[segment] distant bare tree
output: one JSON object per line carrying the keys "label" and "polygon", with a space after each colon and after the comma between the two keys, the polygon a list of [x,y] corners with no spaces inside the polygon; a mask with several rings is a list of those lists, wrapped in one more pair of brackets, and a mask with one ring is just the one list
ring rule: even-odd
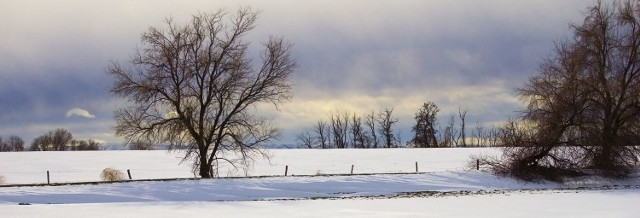
{"label": "distant bare tree", "polygon": [[401,147],[409,147],[410,145],[407,141],[406,143],[402,137],[403,134],[402,129],[397,129],[395,135],[394,134],[395,142],[395,146],[396,148]]}
{"label": "distant bare tree", "polygon": [[69,149],[71,144],[73,141],[73,137],[71,133],[65,129],[58,129],[54,130],[47,133],[34,139],[31,145],[29,150],[34,151],[64,151]]}
{"label": "distant bare tree", "polygon": [[437,131],[437,137],[438,143],[440,147],[453,147],[458,145],[459,140],[459,136],[455,123],[455,116],[452,114],[449,118],[449,119],[446,126],[439,128],[439,131]]}
{"label": "distant bare tree", "polygon": [[317,140],[319,144],[320,148],[324,149],[332,147],[330,146],[331,136],[331,127],[324,121],[317,121],[316,125],[314,130],[317,136]]}
{"label": "distant bare tree", "polygon": [[368,147],[373,148],[377,148],[378,146],[378,140],[379,140],[377,136],[376,117],[375,112],[371,112],[371,113],[367,115],[365,121],[365,125],[367,126],[370,137],[369,143]]}
{"label": "distant bare tree", "polygon": [[459,107],[458,109],[458,113],[460,120],[460,133],[459,135],[460,139],[458,140],[461,146],[463,147],[467,147],[466,138],[466,115],[470,109],[466,108],[463,110],[462,111]]}
{"label": "distant bare tree", "polygon": [[350,131],[352,135],[352,144],[354,148],[367,148],[369,143],[369,140],[364,129],[363,128],[362,122],[362,118],[357,116],[354,112],[352,118]]}
{"label": "distant bare tree", "polygon": [[296,136],[297,147],[300,148],[307,148],[312,149],[310,148],[315,148],[315,138],[312,134],[312,131],[308,129],[305,129]]}
{"label": "distant bare tree", "polygon": [[73,137],[71,133],[65,129],[60,128],[53,131],[54,132],[49,132],[48,135],[50,135],[51,139],[51,145],[53,150],[56,151],[63,151],[68,149],[73,139]]}
{"label": "distant bare tree", "polygon": [[377,121],[379,128],[378,130],[382,138],[385,148],[392,148],[397,147],[396,141],[396,137],[394,136],[394,132],[393,125],[398,122],[398,119],[393,116],[393,108],[389,109],[387,108],[379,113]]}
{"label": "distant bare tree", "polygon": [[500,139],[500,129],[494,126],[493,126],[489,129],[488,134],[488,146],[493,147],[502,146]]}
{"label": "distant bare tree", "polygon": [[7,140],[3,140],[2,136],[1,138],[0,136],[0,152],[7,152],[20,151],[24,151],[24,142],[20,137],[13,135],[11,135]]}
{"label": "distant bare tree", "polygon": [[11,135],[6,143],[7,143],[8,147],[13,151],[23,151],[25,150],[24,145],[25,144],[23,140],[23,139],[18,136],[14,135]]}
{"label": "distant bare tree", "polygon": [[152,150],[156,149],[156,146],[150,141],[138,140],[128,144],[127,147],[131,150]]}
{"label": "distant bare tree", "polygon": [[51,145],[51,138],[47,135],[42,135],[40,136],[39,136],[34,139],[33,140],[29,148],[30,151],[48,151],[52,150]]}
{"label": "distant bare tree", "polygon": [[475,127],[472,131],[474,139],[475,139],[475,146],[479,147],[486,146],[487,140],[487,136],[484,128],[480,122],[477,122]]}
{"label": "distant bare tree", "polygon": [[116,96],[126,98],[131,106],[117,109],[115,113],[116,125],[116,135],[122,137],[129,143],[139,140],[151,140],[157,144],[166,143],[171,148],[186,148],[185,160],[193,158],[195,171],[203,178],[211,178],[214,165],[221,160],[235,163],[221,154],[227,152],[236,152],[242,157],[239,163],[243,163],[254,154],[263,154],[258,148],[263,144],[277,137],[279,132],[269,121],[256,115],[254,106],[265,103],[277,105],[291,98],[290,76],[295,66],[295,62],[290,56],[291,44],[286,42],[281,38],[270,38],[266,41],[258,64],[254,64],[249,57],[249,43],[242,40],[253,28],[258,14],[250,8],[241,8],[233,15],[228,15],[228,11],[221,10],[215,13],[200,13],[192,16],[190,21],[182,25],[177,24],[171,19],[167,19],[163,28],[151,27],[142,36],[142,45],[133,56],[130,66],[123,66],[117,63],[112,63],[107,70],[115,81],[110,91]]}
{"label": "distant bare tree", "polygon": [[336,148],[348,148],[348,143],[349,143],[348,139],[349,121],[349,114],[350,113],[346,112],[342,114],[339,112],[330,114],[330,120],[332,129],[333,141]]}
{"label": "distant bare tree", "polygon": [[439,147],[452,147],[453,145],[453,129],[451,126],[447,126],[443,129],[445,130],[438,131],[438,136],[441,138],[437,141],[439,141]]}
{"label": "distant bare tree", "polygon": [[437,113],[439,112],[439,108],[432,102],[428,102],[423,104],[415,116],[416,123],[412,129],[415,135],[412,141],[415,147],[438,147],[437,133],[436,129],[437,121]]}
{"label": "distant bare tree", "polygon": [[100,143],[97,142],[92,139],[88,139],[90,140],[71,140],[71,143],[69,147],[69,150],[76,151],[95,151],[100,150]]}

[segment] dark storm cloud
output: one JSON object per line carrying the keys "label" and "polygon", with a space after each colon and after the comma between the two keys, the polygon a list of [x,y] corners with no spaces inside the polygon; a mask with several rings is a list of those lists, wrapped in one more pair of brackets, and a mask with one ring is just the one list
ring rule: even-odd
{"label": "dark storm cloud", "polygon": [[[256,51],[269,35],[283,36],[295,45],[292,52],[299,66],[294,75],[294,99],[278,111],[268,108],[260,111],[274,118],[285,131],[284,143],[289,143],[297,130],[325,117],[330,111],[343,110],[365,113],[393,106],[401,119],[403,132],[408,133],[412,114],[424,101],[433,101],[440,105],[443,117],[454,112],[459,106],[471,108],[470,117],[483,122],[499,122],[519,107],[512,90],[536,72],[539,61],[553,49],[553,41],[568,35],[568,22],[581,22],[582,12],[592,2],[580,0],[554,1],[549,0],[531,1],[496,0],[488,1],[463,0],[459,1],[434,0],[404,1],[186,1],[8,1],[0,2],[0,56],[0,135],[13,134],[36,136],[52,128],[69,128],[74,134],[109,141],[117,141],[109,127],[113,124],[111,113],[121,100],[112,98],[108,91],[111,80],[104,71],[110,60],[125,62],[139,44],[140,34],[150,26],[158,26],[164,17],[172,16],[179,21],[188,19],[190,14],[222,8],[233,10],[239,6],[248,5],[262,11],[255,30],[246,37]],[[96,118],[89,119],[65,114],[73,108],[85,110]]]}

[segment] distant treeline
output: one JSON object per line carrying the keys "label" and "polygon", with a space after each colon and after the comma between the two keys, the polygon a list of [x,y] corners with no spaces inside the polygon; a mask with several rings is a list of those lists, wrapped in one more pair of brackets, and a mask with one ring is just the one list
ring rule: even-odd
{"label": "distant treeline", "polygon": [[502,127],[485,127],[478,122],[470,131],[471,135],[467,135],[468,130],[466,120],[468,109],[459,109],[457,115],[451,114],[445,125],[439,123],[437,117],[439,110],[438,106],[432,102],[427,102],[422,105],[415,114],[415,123],[412,128],[413,136],[410,140],[404,141],[395,127],[399,121],[393,113],[393,109],[387,108],[378,112],[372,112],[364,116],[348,112],[335,112],[328,115],[328,120],[317,121],[312,127],[302,130],[296,137],[296,143],[299,148],[317,148],[321,149],[338,148],[383,148],[416,147],[424,148],[429,147],[490,147],[501,146],[504,137],[509,125]]}
{"label": "distant treeline", "polygon": [[74,139],[71,133],[65,129],[60,128],[49,132],[34,139],[28,148],[26,147],[23,139],[18,136],[14,135],[9,136],[5,141],[1,136],[0,139],[0,152],[21,151],[72,151],[95,150],[102,150],[101,144],[91,139],[87,140],[82,140]]}

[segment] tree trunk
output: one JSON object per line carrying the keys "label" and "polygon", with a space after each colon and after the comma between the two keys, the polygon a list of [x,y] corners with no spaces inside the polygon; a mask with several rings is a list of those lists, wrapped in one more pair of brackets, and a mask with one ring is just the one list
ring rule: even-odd
{"label": "tree trunk", "polygon": [[612,146],[615,146],[614,136],[612,132],[609,124],[605,124],[604,130],[602,135],[601,150],[596,159],[595,166],[593,166],[597,169],[604,170],[611,170],[615,169],[612,150]]}
{"label": "tree trunk", "polygon": [[200,161],[199,168],[199,173],[202,179],[203,178],[212,178],[211,171],[211,164],[208,163],[207,159],[208,155],[208,151],[206,148],[202,149],[205,146],[200,146],[201,150],[200,148],[199,163]]}

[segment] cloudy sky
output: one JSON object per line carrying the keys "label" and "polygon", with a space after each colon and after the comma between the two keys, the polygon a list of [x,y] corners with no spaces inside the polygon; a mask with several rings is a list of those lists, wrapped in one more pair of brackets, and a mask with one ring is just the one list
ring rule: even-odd
{"label": "cloudy sky", "polygon": [[113,136],[113,109],[123,104],[122,100],[112,97],[108,90],[113,80],[104,72],[109,61],[126,62],[140,41],[140,35],[150,26],[159,26],[165,17],[171,16],[178,20],[187,20],[191,14],[225,8],[233,10],[241,6],[250,6],[261,11],[258,26],[247,38],[256,49],[271,35],[282,36],[295,45],[292,52],[299,66],[293,76],[294,99],[277,110],[261,110],[283,129],[283,138],[277,143],[292,143],[296,133],[335,111],[347,111],[363,114],[391,107],[400,121],[398,128],[405,140],[409,140],[413,114],[424,102],[432,101],[440,106],[442,118],[457,111],[458,107],[469,107],[468,122],[488,125],[505,120],[522,106],[514,96],[514,90],[537,72],[539,62],[553,51],[554,42],[570,36],[569,23],[582,21],[584,10],[594,1],[584,0],[422,0],[378,1],[374,0],[280,1],[155,0],[115,1],[59,0],[55,1],[3,0],[0,4],[0,122],[0,136],[19,135],[28,143],[35,137],[55,128],[67,128],[79,139],[93,138],[108,143],[117,143],[121,140]]}

